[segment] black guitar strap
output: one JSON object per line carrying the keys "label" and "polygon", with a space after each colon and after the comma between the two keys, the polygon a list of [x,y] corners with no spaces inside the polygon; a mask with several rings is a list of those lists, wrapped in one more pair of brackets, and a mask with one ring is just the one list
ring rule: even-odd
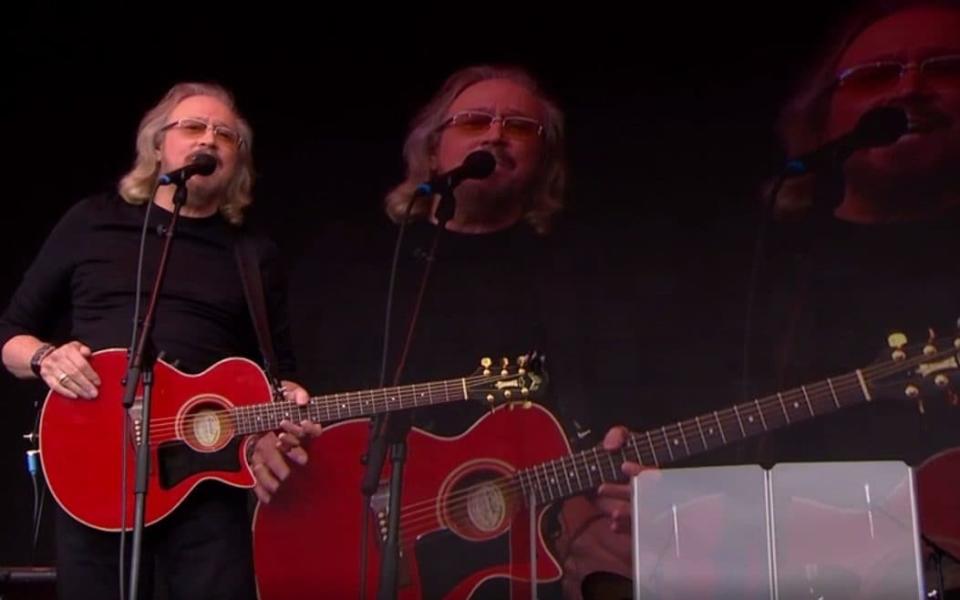
{"label": "black guitar strap", "polygon": [[282,391],[275,352],[273,347],[266,307],[265,295],[262,280],[260,267],[251,236],[240,233],[236,238],[234,246],[235,254],[247,304],[258,340],[262,357],[263,366],[274,388],[274,394],[277,399],[282,398]]}

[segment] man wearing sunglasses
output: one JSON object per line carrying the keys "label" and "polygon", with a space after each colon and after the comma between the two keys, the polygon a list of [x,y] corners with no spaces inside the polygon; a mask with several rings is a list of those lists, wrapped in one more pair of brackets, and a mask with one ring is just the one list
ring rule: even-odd
{"label": "man wearing sunglasses", "polygon": [[[307,319],[315,314],[325,335],[298,338],[298,357],[317,364],[322,377],[307,384],[332,390],[359,389],[385,377],[390,384],[402,360],[401,383],[444,379],[474,369],[482,356],[513,357],[536,349],[546,355],[552,393],[544,401],[565,425],[573,446],[597,443],[587,430],[593,425],[581,404],[582,369],[593,359],[584,343],[589,325],[576,311],[580,282],[571,272],[589,267],[587,247],[576,242],[559,218],[566,194],[563,114],[535,80],[521,68],[474,65],[451,74],[414,118],[404,145],[405,178],[386,195],[384,207],[389,221],[332,224],[319,238],[293,279],[292,310]],[[567,536],[555,545],[558,560],[567,568],[565,586],[576,597],[583,571],[595,563],[567,563],[571,538],[589,518],[603,534],[626,540],[628,533],[612,533],[610,514],[626,515],[623,499],[591,499],[580,498],[559,516]],[[488,177],[463,180],[455,190],[455,212],[438,239],[437,212],[440,195],[418,195],[419,185],[459,166],[476,151],[489,151],[496,163]],[[460,435],[487,411],[475,403],[418,410],[414,425],[444,437]],[[459,551],[453,545],[436,561],[421,562],[420,579],[443,579],[468,567],[480,546]],[[384,303],[399,223],[407,220],[399,252],[385,367],[381,376]],[[477,598],[509,596],[503,579],[492,578],[477,589]],[[540,597],[558,597],[558,584],[542,588]],[[407,476],[421,468],[409,458]],[[530,432],[528,442],[552,432]],[[339,282],[318,289],[315,280]],[[357,488],[335,491],[356,497]],[[302,566],[317,564],[318,557],[308,557]],[[622,543],[625,559],[628,565],[629,547]],[[425,270],[428,281],[421,292]],[[365,448],[350,451],[358,456]]]}
{"label": "man wearing sunglasses", "polygon": [[[892,145],[855,152],[845,164],[840,198],[824,199],[838,205],[834,216],[843,221],[866,224],[934,218],[960,205],[960,41],[957,2],[912,2],[893,3],[902,7],[893,11],[874,2],[853,15],[835,45],[785,109],[780,125],[787,152],[796,156],[849,132],[864,113],[879,106],[902,107],[908,119],[908,132]],[[802,208],[814,201],[812,177],[786,186],[780,202],[783,209]]]}
{"label": "man wearing sunglasses", "polygon": [[[751,376],[756,389],[782,389],[868,365],[879,357],[888,358],[902,338],[886,336],[897,331],[919,345],[936,335],[947,339],[933,342],[940,349],[951,344],[960,314],[960,263],[953,259],[960,251],[957,234],[960,223],[960,1],[864,3],[851,14],[785,108],[779,124],[787,155],[797,156],[849,131],[868,110],[892,105],[905,111],[908,131],[891,145],[855,151],[844,164],[789,181],[774,204],[776,221],[767,238],[769,251],[756,305]],[[945,448],[960,446],[960,415],[942,396],[928,393],[913,401],[879,402],[761,439],[760,453],[765,462],[836,460],[904,460],[915,467]],[[955,484],[942,480],[943,489],[928,488],[920,470],[920,497],[923,532],[931,539],[941,533],[923,502],[956,506]],[[951,481],[960,475],[958,460]]]}
{"label": "man wearing sunglasses", "polygon": [[[0,319],[0,341],[4,366],[19,378],[39,378],[52,390],[78,403],[106,402],[103,385],[116,389],[117,381],[105,381],[90,363],[92,351],[129,346],[137,302],[138,260],[143,230],[144,273],[139,308],[142,319],[164,236],[174,210],[172,185],[160,186],[159,177],[203,158],[214,165],[213,171],[187,180],[188,199],[180,214],[151,339],[164,360],[189,373],[199,373],[221,359],[243,355],[259,363],[262,359],[234,248],[239,238],[249,242],[252,267],[260,270],[265,308],[280,377],[290,377],[294,368],[285,303],[286,291],[274,243],[242,227],[244,210],[252,201],[252,131],[235,107],[231,94],[215,84],[178,83],[145,115],[138,130],[136,161],[115,192],[93,196],[74,205],[51,233]],[[170,514],[145,530],[139,584],[140,597],[152,597],[154,563],[160,584],[174,598],[255,598],[246,490],[204,480]],[[89,527],[58,506],[56,519],[58,584],[60,598],[118,598],[127,584],[120,572],[120,534]],[[302,464],[307,458],[300,439],[320,431],[316,424],[284,422],[280,435],[262,435],[250,455],[258,498],[267,500],[290,471],[287,460]],[[308,400],[304,389],[291,381],[282,381],[284,395],[304,405]],[[56,323],[69,313],[69,335],[54,339]],[[77,472],[119,468],[118,464],[76,464]],[[128,534],[126,568],[130,566]]]}
{"label": "man wearing sunglasses", "polygon": [[489,151],[496,160],[496,167],[487,178],[464,181],[456,190],[456,211],[446,229],[456,233],[481,234],[506,230],[524,220],[541,235],[549,231],[553,218],[562,208],[566,171],[563,159],[563,132],[562,115],[552,102],[545,101],[528,76],[520,71],[479,67],[462,71],[450,77],[442,89],[417,117],[404,147],[407,169],[406,180],[388,195],[385,208],[392,219],[401,221],[412,200],[411,217],[435,222],[434,212],[439,196],[415,197],[414,192],[420,183],[460,165],[468,154],[476,150]]}
{"label": "man wearing sunglasses", "polygon": [[[781,235],[771,236],[769,250],[787,262],[769,271],[765,285],[773,296],[761,303],[771,324],[770,335],[756,334],[754,341],[779,340],[779,349],[756,347],[757,360],[778,357],[763,369],[772,380],[761,386],[775,389],[871,363],[888,333],[901,330],[913,341],[933,326],[940,335],[950,335],[956,326],[959,273],[956,261],[943,259],[957,254],[955,229],[960,221],[960,2],[901,2],[896,9],[871,3],[852,14],[830,52],[801,85],[781,117],[780,131],[789,155],[798,155],[850,130],[865,112],[884,105],[902,108],[907,118],[908,132],[891,145],[855,151],[845,163],[832,170],[826,168],[788,183],[774,205]],[[782,451],[792,446],[789,456],[830,459],[888,457],[916,462],[960,438],[936,431],[950,419],[921,419],[916,406],[907,410],[912,414],[896,416],[903,408],[895,405],[811,424],[818,430],[853,419],[865,426],[858,435],[823,434],[831,442],[813,445],[800,442],[777,444]],[[778,433],[785,440],[803,432]],[[792,280],[777,279],[774,273],[788,274]],[[928,401],[924,408],[930,410],[940,403]],[[780,315],[777,310],[788,307],[792,312]]]}

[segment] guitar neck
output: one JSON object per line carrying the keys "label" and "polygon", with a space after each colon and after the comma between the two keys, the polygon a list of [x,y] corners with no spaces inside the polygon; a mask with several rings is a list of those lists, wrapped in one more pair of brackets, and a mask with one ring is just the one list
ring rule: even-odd
{"label": "guitar neck", "polygon": [[234,408],[238,436],[278,429],[280,421],[285,419],[298,423],[306,419],[319,423],[325,423],[345,419],[371,416],[382,413],[455,402],[469,399],[468,384],[465,378],[450,380],[312,397],[306,405],[299,405],[292,401],[273,402]]}
{"label": "guitar neck", "polygon": [[631,433],[623,447],[614,451],[606,451],[595,448],[577,453],[520,471],[517,475],[526,498],[533,496],[537,504],[569,497],[594,488],[605,482],[622,482],[627,478],[620,469],[623,462],[634,462],[651,467],[659,467],[766,432],[872,400],[863,374],[859,371],[794,389],[640,433]]}

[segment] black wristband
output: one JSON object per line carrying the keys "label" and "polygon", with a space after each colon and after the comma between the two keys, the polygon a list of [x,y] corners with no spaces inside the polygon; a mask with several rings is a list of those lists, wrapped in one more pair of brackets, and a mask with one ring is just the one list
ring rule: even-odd
{"label": "black wristband", "polygon": [[35,352],[31,358],[30,363],[30,369],[39,379],[41,376],[40,370],[42,360],[56,348],[51,344],[42,344]]}

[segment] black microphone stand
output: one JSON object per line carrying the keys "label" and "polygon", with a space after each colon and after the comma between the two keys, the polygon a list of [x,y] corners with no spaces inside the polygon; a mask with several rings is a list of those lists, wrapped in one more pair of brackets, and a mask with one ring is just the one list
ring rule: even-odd
{"label": "black microphone stand", "polygon": [[[372,428],[362,492],[369,496],[376,491],[388,444],[392,463],[389,485],[387,536],[382,549],[377,600],[394,600],[398,593],[400,565],[400,526],[403,471],[407,454],[407,438],[412,425],[412,415],[409,410],[399,414],[384,414]],[[444,186],[435,214],[438,227],[420,286],[420,298],[422,298],[435,256],[438,242],[447,222],[453,217],[455,210],[455,198],[451,186]],[[412,315],[406,344],[394,377],[394,385],[398,384],[420,308],[419,298]]]}
{"label": "black microphone stand", "polygon": [[[401,414],[384,416],[380,437],[372,442],[380,446],[379,450],[383,452],[388,444],[392,465],[389,483],[389,488],[387,536],[383,546],[379,577],[378,600],[392,600],[397,597],[398,591],[401,552],[399,540],[402,485],[407,449],[406,438],[412,426],[412,417],[409,411]],[[381,454],[380,463],[381,470],[384,458]]]}
{"label": "black microphone stand", "polygon": [[[144,526],[145,506],[150,470],[150,413],[153,379],[153,370],[157,356],[151,340],[159,295],[167,268],[167,263],[179,214],[187,199],[186,181],[179,182],[173,197],[174,212],[169,225],[164,232],[164,241],[154,285],[146,313],[141,326],[135,350],[128,363],[128,368],[123,381],[124,385],[123,407],[129,411],[134,405],[137,390],[142,378],[142,395],[140,415],[141,426],[137,449],[135,485],[135,509],[128,599],[137,600]],[[127,507],[125,501],[121,508],[126,513]]]}
{"label": "black microphone stand", "polygon": [[781,189],[791,174],[790,166],[779,173],[765,197],[760,208],[758,227],[755,240],[748,283],[744,322],[744,332],[741,362],[741,397],[750,398],[751,356],[751,349],[753,338],[753,315],[761,266],[766,248],[766,240],[768,227],[774,216],[778,196]]}

